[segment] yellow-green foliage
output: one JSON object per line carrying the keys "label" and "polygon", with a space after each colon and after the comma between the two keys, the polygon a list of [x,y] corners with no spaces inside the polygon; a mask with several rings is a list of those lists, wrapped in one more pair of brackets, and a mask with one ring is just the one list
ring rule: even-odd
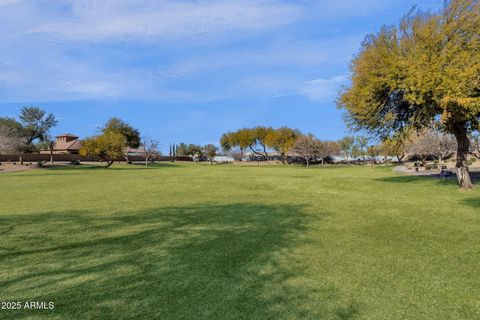
{"label": "yellow-green foliage", "polygon": [[83,142],[83,145],[79,153],[84,156],[97,156],[107,161],[119,159],[123,157],[123,150],[126,146],[125,139],[123,135],[119,133],[107,132],[101,135],[85,139]]}
{"label": "yellow-green foliage", "polygon": [[397,27],[385,27],[377,34],[367,36],[362,46],[362,50],[352,64],[352,85],[340,96],[339,105],[349,111],[350,119],[353,125],[384,135],[409,126],[417,128],[428,126],[432,121],[441,115],[445,127],[453,133],[458,129],[466,131],[478,128],[478,120],[480,116],[480,4],[478,0],[453,0],[446,3],[446,7],[441,12],[432,14],[417,13],[406,16]]}

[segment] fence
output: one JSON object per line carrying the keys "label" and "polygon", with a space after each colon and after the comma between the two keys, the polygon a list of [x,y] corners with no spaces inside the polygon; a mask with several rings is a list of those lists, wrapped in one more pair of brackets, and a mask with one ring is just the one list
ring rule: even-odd
{"label": "fence", "polygon": [[[101,158],[93,156],[83,156],[76,154],[53,154],[53,162],[99,162],[103,161]],[[28,162],[40,162],[44,161],[49,162],[51,157],[50,154],[22,154],[21,156],[23,161]],[[0,154],[0,162],[20,162],[20,155],[4,155]],[[136,162],[145,161],[145,158],[140,156],[128,156],[128,161]],[[172,161],[172,157],[164,156],[159,156],[154,158],[155,161]],[[180,156],[175,158],[176,161],[192,161],[191,157],[185,156]],[[115,161],[125,162],[126,161],[125,157],[120,159],[116,159]]]}

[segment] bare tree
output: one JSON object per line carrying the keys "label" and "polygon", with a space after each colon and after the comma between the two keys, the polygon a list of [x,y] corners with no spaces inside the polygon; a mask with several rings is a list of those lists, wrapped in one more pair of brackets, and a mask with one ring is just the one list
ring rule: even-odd
{"label": "bare tree", "polygon": [[442,163],[442,160],[451,155],[456,151],[457,147],[456,139],[452,134],[448,134],[444,132],[438,130],[432,129],[427,131],[424,136],[425,143],[427,144],[427,148],[430,148],[430,153],[438,159],[440,164]]}
{"label": "bare tree", "polygon": [[17,132],[10,127],[6,125],[0,124],[0,153],[12,153],[16,154],[17,152],[21,152],[25,144],[25,139]]}
{"label": "bare tree", "polygon": [[480,132],[474,132],[470,137],[470,154],[479,159],[480,159]]}
{"label": "bare tree", "polygon": [[334,141],[324,141],[318,140],[317,142],[316,155],[321,159],[322,165],[323,167],[325,163],[325,158],[340,154],[340,148],[338,142]]}
{"label": "bare tree", "polygon": [[142,139],[142,147],[145,159],[145,166],[148,166],[149,162],[152,162],[155,157],[159,155],[159,144],[157,140],[152,138],[148,136],[144,136]]}
{"label": "bare tree", "polygon": [[218,151],[218,149],[215,145],[211,144],[206,144],[202,149],[203,153],[207,158],[210,162],[212,164],[214,163],[214,159]]}
{"label": "bare tree", "polygon": [[456,140],[453,135],[443,132],[437,129],[427,129],[412,138],[408,147],[408,151],[412,154],[418,155],[424,163],[428,156],[433,156],[438,159],[440,163],[446,158],[454,153],[457,148]]}
{"label": "bare tree", "polygon": [[406,144],[406,149],[408,153],[408,154],[416,156],[420,158],[422,162],[422,164],[425,164],[426,160],[430,154],[430,150],[428,145],[423,138],[423,136],[419,134],[416,134],[411,136],[407,145]]}
{"label": "bare tree", "polygon": [[295,154],[306,161],[306,166],[308,167],[311,160],[315,160],[317,153],[318,155],[319,140],[311,134],[303,135],[299,137],[296,141],[293,149]]}

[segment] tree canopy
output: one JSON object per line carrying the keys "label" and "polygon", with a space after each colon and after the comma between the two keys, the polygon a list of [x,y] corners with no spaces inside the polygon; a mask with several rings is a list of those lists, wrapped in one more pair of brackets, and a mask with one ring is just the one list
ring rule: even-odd
{"label": "tree canopy", "polygon": [[118,118],[111,118],[105,125],[105,126],[101,128],[102,133],[119,133],[124,137],[125,141],[125,145],[132,148],[139,148],[141,145],[141,138],[139,130],[135,129],[130,125],[122,120]]}
{"label": "tree canopy", "polygon": [[44,111],[39,108],[35,107],[23,107],[19,116],[22,126],[23,134],[26,140],[26,146],[30,151],[34,149],[33,142],[36,140],[43,142],[49,139],[48,134],[50,129],[57,125],[58,121],[56,119],[53,114],[48,114]]}
{"label": "tree canopy", "polygon": [[282,158],[283,162],[286,162],[288,152],[292,149],[295,144],[296,140],[301,136],[301,131],[287,127],[282,127],[278,129],[271,132],[266,136],[265,141],[267,146],[275,150],[279,153]]}
{"label": "tree canopy", "polygon": [[82,147],[79,153],[83,156],[87,156],[87,155],[100,157],[103,160],[107,162],[106,168],[108,168],[112,165],[115,160],[122,158],[124,154],[125,142],[124,136],[122,134],[114,132],[107,132],[100,135],[83,140]]}

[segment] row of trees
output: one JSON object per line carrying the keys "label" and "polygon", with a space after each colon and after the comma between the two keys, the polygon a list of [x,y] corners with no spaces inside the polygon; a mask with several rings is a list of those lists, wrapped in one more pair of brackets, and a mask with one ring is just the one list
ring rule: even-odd
{"label": "row of trees", "polygon": [[215,156],[218,154],[219,148],[212,144],[208,144],[204,146],[193,144],[180,143],[179,145],[174,144],[170,146],[170,155],[173,159],[177,156],[187,156],[191,157],[196,161],[205,158],[209,161],[213,163]]}
{"label": "row of trees", "polygon": [[[4,153],[19,154],[20,163],[22,163],[22,153],[32,153],[47,149],[53,152],[53,148],[54,142],[49,133],[52,128],[56,126],[58,122],[53,114],[48,114],[44,111],[36,107],[25,107],[21,109],[18,122],[15,118],[5,117],[0,117],[0,153]],[[158,148],[159,144],[157,140],[147,136],[141,137],[139,130],[134,128],[127,123],[117,118],[111,118],[100,130],[99,134],[86,139],[82,141],[83,146],[79,154],[86,155],[97,156],[107,162],[107,167],[110,167],[114,160],[124,157],[128,161],[127,153],[129,148],[140,149],[145,156],[146,164],[159,154]]]}
{"label": "row of trees", "polygon": [[239,151],[239,158],[242,159],[246,150],[249,150],[257,155],[268,159],[269,155],[267,149],[275,150],[281,157],[284,162],[287,160],[287,154],[294,146],[298,138],[303,135],[299,130],[286,127],[283,127],[276,129],[269,127],[258,126],[254,128],[245,128],[234,132],[230,132],[223,134],[220,140],[220,144],[223,150],[227,152]]}
{"label": "row of trees", "polygon": [[[321,161],[322,165],[326,159],[335,156],[342,156],[346,161],[359,160],[374,160],[381,156],[385,162],[389,158],[395,158],[399,163],[407,156],[417,158],[425,162],[427,158],[436,158],[440,162],[453,155],[457,149],[457,143],[455,137],[444,130],[439,126],[433,126],[420,131],[412,130],[386,138],[377,144],[375,139],[363,135],[355,136],[347,136],[337,141],[323,141],[311,134],[303,134],[298,130],[285,127],[278,129],[267,127],[244,128],[234,132],[230,132],[223,135],[220,142],[224,151],[232,155],[238,155],[237,159],[242,160],[246,150],[267,160],[273,155],[268,151],[273,151],[276,155],[280,155],[283,161],[287,162],[287,156],[301,158],[307,166],[312,162]],[[480,133],[469,135],[470,146],[469,153],[478,158],[480,157]],[[194,145],[180,145],[179,150],[184,150],[186,155],[197,150],[201,151],[201,147]]]}
{"label": "row of trees", "polygon": [[362,136],[356,137],[346,137],[339,141],[323,141],[310,134],[302,134],[300,130],[287,127],[283,127],[276,129],[269,127],[258,126],[253,128],[244,128],[236,131],[223,134],[220,140],[220,145],[224,151],[233,155],[238,155],[238,159],[242,160],[246,151],[249,151],[258,157],[262,157],[266,160],[271,158],[270,150],[280,157],[285,164],[289,155],[302,158],[307,165],[314,161],[320,160],[323,164],[326,158],[342,154],[353,159],[358,155],[367,155],[367,151],[369,139]]}

